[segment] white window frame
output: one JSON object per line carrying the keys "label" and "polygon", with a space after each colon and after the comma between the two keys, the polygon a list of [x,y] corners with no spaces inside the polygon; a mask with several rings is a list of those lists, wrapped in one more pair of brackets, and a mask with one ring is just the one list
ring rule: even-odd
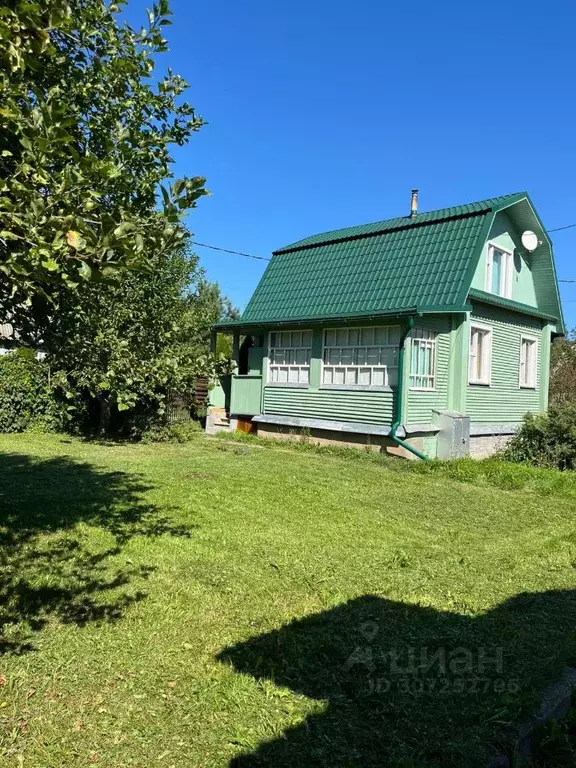
{"label": "white window frame", "polygon": [[[528,334],[521,334],[520,339],[519,368],[519,388],[533,390],[537,389],[538,383],[538,338]],[[525,377],[525,381],[522,380],[522,366],[523,362],[522,358],[523,346],[524,342],[528,342],[533,349],[533,357],[531,362],[530,375],[529,379]]]}
{"label": "white window frame", "polygon": [[[285,387],[300,387],[308,388],[310,384],[310,368],[313,333],[311,329],[293,330],[282,330],[269,331],[268,342],[267,365],[267,385]],[[292,363],[278,363],[272,362],[273,356],[273,351],[279,349],[294,349],[305,350],[307,362],[306,364]],[[307,370],[308,374],[306,382],[300,381],[295,382],[291,381],[282,382],[278,381],[273,381],[273,370],[287,369],[287,377],[290,379],[290,370],[298,370],[298,378],[300,378],[300,371]],[[272,337],[282,333],[290,333],[290,345],[286,346],[272,346]],[[294,334],[302,334],[301,341],[305,333],[309,334],[310,346],[292,346],[292,338]]]}
{"label": "white window frame", "polygon": [[[437,360],[437,341],[438,333],[432,330],[420,328],[415,328],[411,333],[410,365],[409,374],[409,389],[412,391],[435,391]],[[415,343],[419,350],[427,348],[431,348],[431,373],[427,374],[422,374],[412,371],[413,351]],[[414,379],[428,379],[428,386],[411,384]]]}
{"label": "white window frame", "polygon": [[[384,326],[367,325],[358,327],[336,328],[323,328],[321,378],[321,388],[334,389],[379,390],[390,388],[389,369],[396,370],[396,382],[398,374],[398,342],[383,344],[376,344],[374,339],[374,344],[341,344],[335,343],[331,345],[326,344],[327,334],[331,332],[336,333],[344,330],[361,334],[362,331],[385,328],[388,332],[388,341],[390,337],[390,330],[394,329],[399,340],[400,336],[400,326],[396,325]],[[336,349],[367,350],[371,348],[391,349],[396,357],[396,365],[390,366],[384,363],[374,365],[358,363],[348,364],[334,364],[326,363],[327,350]],[[346,373],[350,370],[357,371],[359,379],[360,370],[370,371],[370,379],[372,383],[375,370],[383,370],[383,384],[368,384],[331,383],[325,381],[327,369],[344,369],[344,379],[346,379]]]}
{"label": "white window frame", "polygon": [[[468,384],[473,385],[491,386],[493,327],[474,321],[472,321],[470,325],[468,361]],[[487,343],[482,350],[482,371],[484,374],[480,378],[472,377],[470,371],[472,355],[472,343],[473,333],[476,329],[486,334]]]}
{"label": "white window frame", "polygon": [[492,286],[493,260],[494,249],[498,251],[504,256],[504,262],[502,266],[499,292],[494,295],[499,295],[505,298],[511,299],[512,295],[513,252],[501,246],[495,242],[489,242],[488,247],[486,261],[485,290],[490,293],[493,293]]}

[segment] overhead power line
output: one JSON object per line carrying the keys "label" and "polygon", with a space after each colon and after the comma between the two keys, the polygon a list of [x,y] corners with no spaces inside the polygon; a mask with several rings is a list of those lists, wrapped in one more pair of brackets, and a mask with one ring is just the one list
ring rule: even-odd
{"label": "overhead power line", "polygon": [[546,230],[546,232],[550,233],[568,229],[576,227],[576,223],[572,223],[574,224],[571,224],[556,228],[548,230]]}
{"label": "overhead power line", "polygon": [[195,245],[205,248],[213,250],[240,256],[257,260],[267,261],[271,261],[271,259],[246,253],[206,244],[201,243],[196,241],[190,241]]}
{"label": "overhead power line", "polygon": [[[212,250],[239,256],[256,260],[271,262],[270,258],[255,255],[247,253],[208,244],[201,243],[197,241],[192,241],[193,244],[199,247],[206,248]],[[566,230],[572,228],[576,228],[576,223],[567,225],[547,230],[545,232],[550,233]],[[576,279],[559,279],[558,283],[576,283]]]}

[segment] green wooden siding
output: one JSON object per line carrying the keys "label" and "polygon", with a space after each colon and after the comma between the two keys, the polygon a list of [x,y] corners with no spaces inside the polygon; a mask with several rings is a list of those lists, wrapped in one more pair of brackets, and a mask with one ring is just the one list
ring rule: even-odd
{"label": "green wooden siding", "polygon": [[[547,360],[547,350],[542,351],[542,321],[524,316],[485,306],[476,305],[472,314],[470,323],[476,320],[492,328],[492,365],[490,386],[468,384],[466,395],[466,412],[474,424],[504,424],[519,423],[526,412],[539,412],[541,408],[542,360]],[[521,389],[519,383],[520,338],[525,333],[538,338],[538,368],[536,389]]]}
{"label": "green wooden siding", "polygon": [[448,408],[448,396],[450,369],[451,330],[449,316],[437,317],[419,318],[415,325],[416,331],[420,328],[437,332],[436,343],[436,377],[434,390],[429,391],[413,390],[409,389],[410,383],[411,339],[407,344],[405,355],[408,361],[406,371],[407,401],[406,424],[430,424],[433,418],[432,410]]}
{"label": "green wooden siding", "polygon": [[[433,391],[409,389],[409,372],[411,356],[411,339],[407,341],[405,379],[405,402],[403,422],[408,425],[433,423],[435,409],[450,408],[467,414],[475,424],[501,424],[518,423],[527,411],[537,412],[545,408],[547,381],[545,367],[549,358],[550,327],[545,321],[475,302],[473,318],[493,328],[492,351],[492,381],[489,387],[468,384],[468,353],[470,322],[459,315],[427,316],[418,319],[415,327],[437,332],[436,383]],[[267,361],[266,350],[251,354],[251,376],[233,378],[231,413],[238,415],[267,414],[381,425],[392,424],[394,390],[338,389],[322,388],[321,381],[323,328],[318,327],[313,330],[310,386],[267,386]],[[520,338],[523,332],[538,337],[538,385],[536,390],[520,389],[519,381]]]}
{"label": "green wooden siding", "polygon": [[254,416],[261,412],[261,399],[262,379],[262,375],[251,375],[243,376],[233,375],[232,382],[230,413],[233,415]]}
{"label": "green wooden siding", "polygon": [[387,425],[392,422],[393,396],[392,390],[381,391],[359,390],[312,390],[300,388],[266,386],[264,390],[264,414],[295,416],[303,418],[313,418],[337,421]]}

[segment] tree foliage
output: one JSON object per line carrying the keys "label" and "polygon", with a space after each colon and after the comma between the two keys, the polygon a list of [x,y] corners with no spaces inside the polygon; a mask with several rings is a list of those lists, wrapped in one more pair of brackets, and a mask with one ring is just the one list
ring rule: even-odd
{"label": "tree foliage", "polygon": [[54,369],[59,371],[58,382],[68,396],[73,407],[82,396],[95,399],[100,405],[100,431],[106,431],[113,412],[133,410],[157,416],[164,413],[169,393],[192,394],[198,375],[216,376],[228,362],[209,353],[209,327],[220,318],[227,305],[217,286],[206,280],[196,258],[183,247],[150,255],[148,273],[124,270],[119,284],[86,283],[82,287],[80,308],[74,304],[69,307],[62,301],[45,336],[45,345]]}
{"label": "tree foliage", "polygon": [[54,388],[51,384],[49,368],[45,362],[36,360],[34,351],[27,349],[21,349],[16,352],[0,356],[0,432],[20,432],[34,427],[45,430],[59,429],[66,425],[67,414],[63,404],[58,400]]}
{"label": "tree foliage", "polygon": [[11,315],[25,336],[39,335],[61,297],[69,301],[81,282],[118,277],[119,270],[148,268],[148,254],[170,251],[185,235],[179,219],[205,193],[203,177],[184,179],[160,186],[171,174],[170,146],[184,144],[203,123],[188,103],[179,103],[187,84],[172,72],[152,83],[156,55],[166,50],[163,28],[170,23],[168,0],[158,0],[148,14],[148,26],[138,31],[118,19],[124,1],[82,0],[10,0],[0,8],[0,269],[5,277],[0,283],[0,310]]}
{"label": "tree foliage", "polygon": [[[235,308],[227,297],[223,295],[217,282],[208,281],[201,271],[196,282],[183,298],[183,313],[180,326],[179,337],[182,346],[194,349],[206,349],[210,347],[211,327],[220,320],[234,320],[240,318],[240,312]],[[226,334],[218,334],[217,340],[216,353],[218,359],[225,360],[231,357],[232,353],[231,336]]]}
{"label": "tree foliage", "polygon": [[511,461],[526,463],[541,467],[556,468],[563,470],[576,470],[576,400],[558,405],[551,406],[547,412],[535,415],[530,413],[526,414],[522,426],[508,443],[503,454],[505,458]]}
{"label": "tree foliage", "polygon": [[550,380],[550,403],[555,405],[570,402],[576,403],[576,330],[572,330],[566,337],[555,339],[551,347]]}

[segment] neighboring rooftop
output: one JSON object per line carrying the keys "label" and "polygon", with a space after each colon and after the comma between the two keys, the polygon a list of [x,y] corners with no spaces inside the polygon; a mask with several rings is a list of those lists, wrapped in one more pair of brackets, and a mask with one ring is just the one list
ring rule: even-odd
{"label": "neighboring rooftop", "polygon": [[[496,213],[512,205],[522,226],[540,233],[550,254],[550,262],[553,276],[550,243],[526,193],[522,192],[458,206],[313,235],[276,251],[240,320],[223,326],[302,322],[333,318],[381,316],[414,312],[464,311],[477,262]],[[552,302],[540,310],[561,319],[559,304]]]}

